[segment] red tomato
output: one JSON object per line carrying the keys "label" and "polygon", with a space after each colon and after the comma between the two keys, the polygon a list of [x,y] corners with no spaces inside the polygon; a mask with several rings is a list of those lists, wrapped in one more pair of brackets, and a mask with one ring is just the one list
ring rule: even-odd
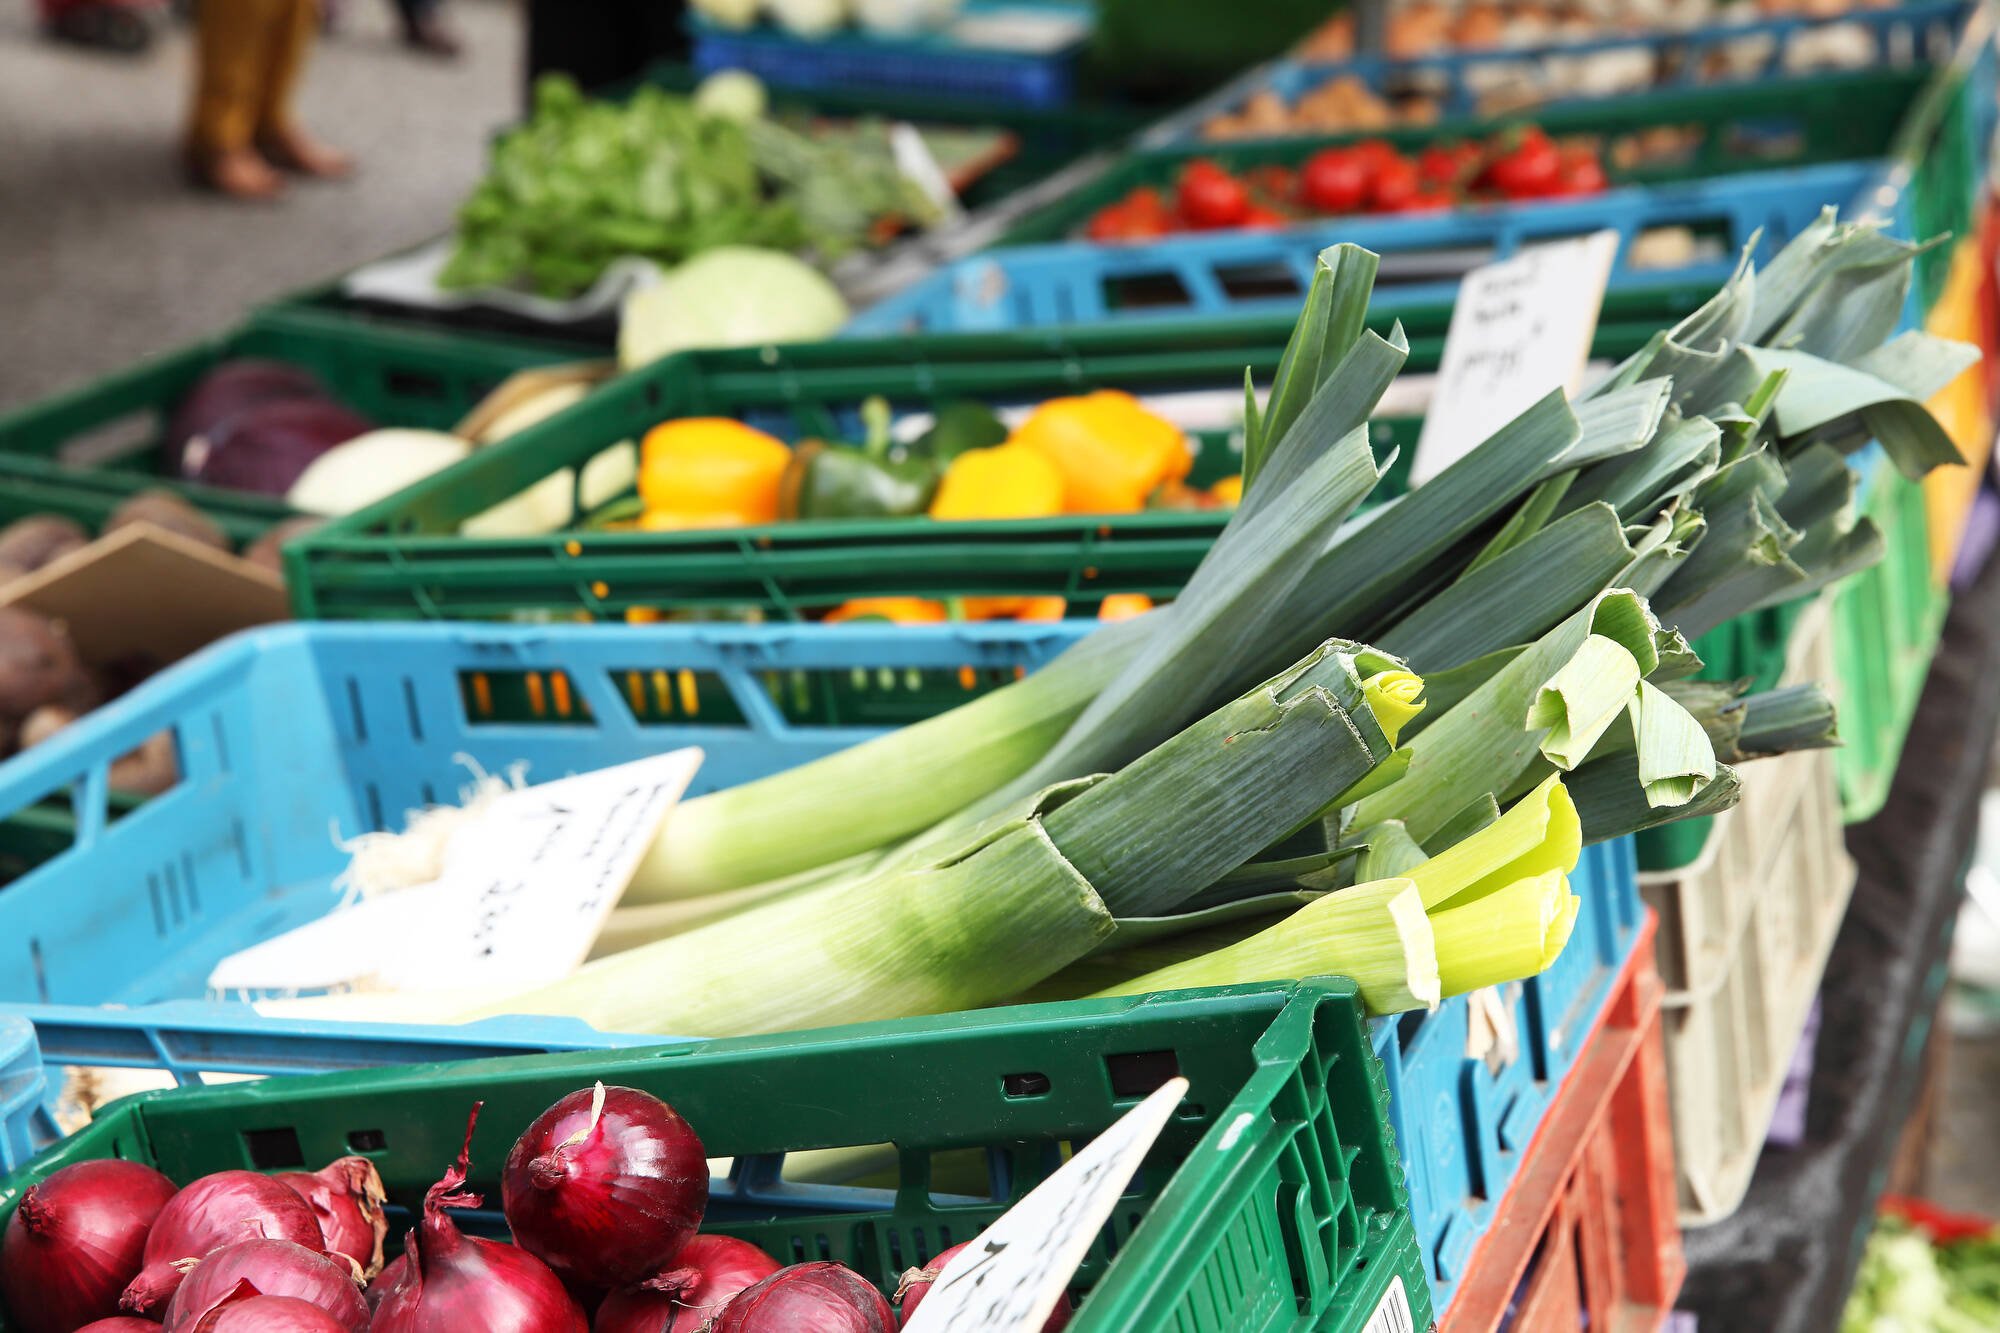
{"label": "red tomato", "polygon": [[1436,187],[1456,186],[1473,173],[1481,155],[1476,145],[1462,143],[1438,144],[1426,148],[1420,157],[1418,165],[1420,177],[1426,185]]}
{"label": "red tomato", "polygon": [[1372,170],[1377,169],[1386,162],[1397,159],[1401,156],[1392,144],[1380,139],[1371,139],[1358,142],[1350,147],[1350,151]]}
{"label": "red tomato", "polygon": [[1589,149],[1576,149],[1563,152],[1555,193],[1566,196],[1585,196],[1600,193],[1609,188],[1608,178],[1601,163]]}
{"label": "red tomato", "polygon": [[1377,170],[1370,188],[1370,205],[1374,211],[1384,213],[1406,212],[1423,190],[1416,164],[1407,159],[1397,157],[1385,161]]}
{"label": "red tomato", "polygon": [[1291,198],[1297,189],[1297,175],[1291,170],[1279,164],[1269,164],[1248,169],[1243,174],[1244,183],[1251,191],[1267,200],[1279,201]]}
{"label": "red tomato", "polygon": [[1550,194],[1558,187],[1562,166],[1560,154],[1555,146],[1539,128],[1531,126],[1522,130],[1509,143],[1503,140],[1500,153],[1490,163],[1485,174],[1487,181],[1502,194],[1513,199],[1535,198]]}
{"label": "red tomato", "polygon": [[1400,211],[1410,213],[1447,211],[1457,206],[1458,200],[1451,190],[1425,187],[1409,199]]}
{"label": "red tomato", "polygon": [[1267,229],[1286,225],[1290,219],[1275,210],[1261,205],[1253,204],[1246,213],[1241,224],[1246,228]]}
{"label": "red tomato", "polygon": [[1097,211],[1087,225],[1086,234],[1090,240],[1102,242],[1125,242],[1151,239],[1166,235],[1171,229],[1170,220],[1155,196],[1154,204],[1149,207],[1136,190],[1131,197]]}
{"label": "red tomato", "polygon": [[1333,215],[1351,213],[1360,209],[1367,198],[1370,174],[1367,164],[1351,150],[1330,147],[1315,154],[1301,168],[1297,196],[1306,207],[1318,212]]}
{"label": "red tomato", "polygon": [[1251,206],[1248,192],[1243,184],[1206,160],[1197,160],[1182,172],[1176,195],[1178,211],[1188,224],[1199,230],[1241,226]]}

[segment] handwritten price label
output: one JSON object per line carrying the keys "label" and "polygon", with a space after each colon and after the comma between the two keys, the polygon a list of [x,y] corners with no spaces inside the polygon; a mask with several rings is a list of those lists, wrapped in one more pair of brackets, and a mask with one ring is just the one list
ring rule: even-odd
{"label": "handwritten price label", "polygon": [[703,759],[700,750],[689,749],[506,793],[451,837],[437,881],[380,895],[224,959],[210,976],[210,988],[225,992],[284,992],[364,986],[396,990],[433,990],[498,985],[525,987],[566,977],[580,965]]}
{"label": "handwritten price label", "polygon": [[1166,1122],[1187,1093],[1188,1080],[1176,1077],[1162,1086],[1006,1212],[947,1265],[902,1333],[1034,1333],[1042,1328]]}
{"label": "handwritten price label", "polygon": [[1618,244],[1617,232],[1608,231],[1530,248],[1469,273],[1460,286],[1439,367],[1434,397],[1420,433],[1410,475],[1413,486],[1431,479],[1553,389],[1563,387],[1573,395],[1579,390]]}

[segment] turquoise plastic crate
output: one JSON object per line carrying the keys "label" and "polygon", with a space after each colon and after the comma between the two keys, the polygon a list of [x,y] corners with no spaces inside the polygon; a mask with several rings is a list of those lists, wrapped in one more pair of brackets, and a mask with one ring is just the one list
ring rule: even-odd
{"label": "turquoise plastic crate", "polygon": [[49,1091],[33,1026],[23,1019],[0,1015],[0,1173],[12,1172],[26,1163],[35,1154],[61,1138],[60,1133],[48,1109]]}

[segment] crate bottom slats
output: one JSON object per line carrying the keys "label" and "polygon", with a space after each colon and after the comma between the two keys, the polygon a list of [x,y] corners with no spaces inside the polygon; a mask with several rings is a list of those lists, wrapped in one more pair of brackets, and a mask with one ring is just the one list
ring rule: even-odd
{"label": "crate bottom slats", "polygon": [[1572,1333],[1581,1327],[1606,1333],[1637,1333],[1662,1327],[1686,1271],[1674,1212],[1674,1149],[1665,1100],[1662,988],[1652,965],[1650,921],[1597,1030],[1545,1120],[1440,1326],[1442,1333]]}
{"label": "crate bottom slats", "polygon": [[[1743,796],[1739,807],[1717,818],[1705,854],[1686,870],[1641,875],[1641,891],[1659,919],[1655,953],[1666,996],[1665,1036],[1682,1223],[1694,1227],[1727,1215],[1740,1202],[1761,1151],[1791,1060],[1855,882],[1856,870],[1844,847],[1834,751],[1817,749],[1748,764],[1742,767]],[[1810,608],[1796,627],[1784,679],[1788,683],[1832,679],[1834,635],[1825,601]]]}
{"label": "crate bottom slats", "polygon": [[[119,1103],[87,1128],[0,1183],[0,1225],[28,1185],[68,1163],[114,1155],[151,1163],[181,1183],[221,1169],[282,1170],[358,1151],[377,1163],[395,1211],[392,1236],[455,1154],[472,1102],[485,1101],[473,1150],[474,1190],[494,1185],[511,1141],[547,1104],[596,1080],[644,1089],[669,1100],[694,1126],[710,1156],[734,1161],[710,1196],[709,1229],[751,1240],[786,1262],[837,1259],[891,1291],[900,1272],[975,1234],[1154,1087],[1178,1072],[1191,1088],[1080,1271],[1076,1333],[1173,1330],[1177,1333],[1372,1333],[1377,1309],[1406,1302],[1415,1329],[1430,1324],[1430,1303],[1383,1106],[1386,1095],[1351,982],[1321,981],[1002,1009],[801,1033],[604,1053],[468,1062],[146,1094]],[[789,1181],[778,1154],[869,1144],[894,1145],[894,1187],[814,1186]],[[971,1196],[941,1174],[968,1148],[987,1162],[986,1182]],[[925,1095],[903,1094],[916,1069]]]}

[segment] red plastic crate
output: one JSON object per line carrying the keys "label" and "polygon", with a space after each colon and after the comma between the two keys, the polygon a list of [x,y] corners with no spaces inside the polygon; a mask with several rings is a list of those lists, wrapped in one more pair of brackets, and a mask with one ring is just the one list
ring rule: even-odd
{"label": "red plastic crate", "polygon": [[1440,1326],[1444,1333],[1573,1333],[1583,1327],[1598,1333],[1637,1333],[1662,1327],[1686,1272],[1676,1214],[1675,1172],[1665,1077],[1661,984],[1650,947],[1655,924],[1650,912],[1600,1023],[1533,1141]]}

